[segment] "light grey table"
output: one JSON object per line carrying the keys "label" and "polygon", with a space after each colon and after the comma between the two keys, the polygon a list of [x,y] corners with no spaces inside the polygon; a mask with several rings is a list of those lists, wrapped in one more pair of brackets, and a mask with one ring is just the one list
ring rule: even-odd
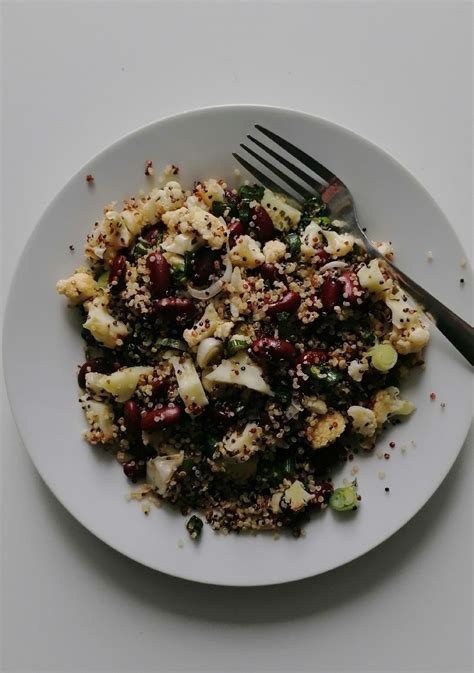
{"label": "light grey table", "polygon": [[[21,249],[41,212],[70,175],[92,155],[119,136],[158,117],[194,107],[226,102],[262,102],[304,109],[352,128],[391,153],[421,180],[444,210],[467,248],[472,235],[470,167],[471,119],[471,3],[451,2],[331,2],[324,3],[186,2],[164,3],[142,2],[12,2],[3,4],[3,153],[3,287],[7,286]],[[152,572],[113,552],[76,523],[57,503],[37,475],[16,432],[6,399],[3,404],[2,658],[5,671],[242,671],[468,671],[471,667],[473,453],[467,447],[437,494],[410,524],[382,546],[360,560],[321,577],[277,588],[229,590],[190,584]]]}

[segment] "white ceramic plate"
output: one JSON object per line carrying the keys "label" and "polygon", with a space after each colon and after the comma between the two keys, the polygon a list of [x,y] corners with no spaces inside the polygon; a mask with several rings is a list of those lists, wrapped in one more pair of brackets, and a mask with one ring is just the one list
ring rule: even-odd
{"label": "white ceramic plate", "polygon": [[[336,482],[350,476],[350,469],[356,463],[362,502],[358,512],[344,517],[329,511],[315,517],[300,540],[289,538],[217,536],[207,526],[198,545],[188,538],[182,517],[164,507],[145,518],[138,503],[125,501],[129,486],[119,466],[102,451],[91,448],[82,438],[84,420],[77,400],[76,365],[84,359],[76,320],[55,291],[55,282],[81,263],[85,236],[108,202],[121,200],[151,186],[144,174],[144,160],[153,159],[157,175],[167,163],[180,165],[182,181],[189,186],[195,178],[221,177],[234,182],[232,153],[257,122],[278,132],[317,157],[349,185],[356,200],[360,217],[372,238],[393,241],[399,265],[465,318],[469,302],[470,282],[460,288],[462,249],[443,213],[411,175],[380,149],[345,129],[309,115],[281,109],[252,106],[231,106],[194,111],[156,122],[125,137],[94,158],[71,179],[47,209],[26,246],[13,281],[5,317],[4,360],[9,399],[23,440],[44,481],[70,513],[104,542],[141,563],[170,574],[201,582],[229,585],[262,585],[291,581],[327,571],[362,555],[398,531],[426,502],[447,475],[464,441],[470,420],[470,368],[434,328],[425,371],[406,385],[403,391],[418,407],[409,421],[388,431],[380,441],[377,451],[387,450],[389,441],[397,443],[389,461],[372,455],[347,464],[336,476]],[[87,186],[85,177],[89,172],[95,176],[94,187]],[[427,262],[426,250],[432,249],[435,260]],[[430,392],[436,392],[436,401],[430,401]]]}

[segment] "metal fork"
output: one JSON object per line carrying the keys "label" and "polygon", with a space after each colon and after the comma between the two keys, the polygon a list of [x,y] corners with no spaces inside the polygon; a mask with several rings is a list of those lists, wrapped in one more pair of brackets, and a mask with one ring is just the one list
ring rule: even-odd
{"label": "metal fork", "polygon": [[249,140],[306,184],[308,188],[303,186],[266,158],[243,143],[241,147],[282,181],[287,186],[283,188],[237,153],[233,153],[234,158],[263,185],[274,191],[285,194],[295,201],[291,190],[304,200],[319,195],[326,206],[332,219],[342,220],[345,224],[343,229],[354,235],[363,245],[371,256],[383,259],[388,270],[401,286],[403,286],[421,307],[427,316],[470,363],[474,365],[474,329],[466,322],[414,281],[406,274],[383,256],[368,238],[359,223],[353,198],[347,186],[327,168],[305,152],[275,133],[257,124],[254,127],[313,172],[313,175],[308,173],[251,135],[247,136]]}

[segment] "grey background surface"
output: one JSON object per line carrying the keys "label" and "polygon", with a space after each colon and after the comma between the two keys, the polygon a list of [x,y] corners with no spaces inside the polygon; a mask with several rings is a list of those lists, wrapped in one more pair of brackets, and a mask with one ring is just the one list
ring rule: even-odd
{"label": "grey background surface", "polygon": [[[472,4],[468,2],[223,2],[6,2],[2,4],[3,148],[2,287],[7,288],[20,252],[39,215],[64,182],[88,158],[126,132],[162,116],[204,105],[237,102],[277,104],[312,112],[349,127],[387,150],[416,176],[438,201],[470,254],[472,250],[471,160],[472,124]],[[152,572],[115,553],[89,534],[57,503],[37,475],[18,436],[4,395],[2,405],[2,662],[4,671],[174,671],[178,672],[283,671],[469,671],[472,667],[472,441],[468,442],[445,483],[421,512],[390,541],[356,562],[325,575],[291,585],[258,589],[230,589],[195,585]]]}

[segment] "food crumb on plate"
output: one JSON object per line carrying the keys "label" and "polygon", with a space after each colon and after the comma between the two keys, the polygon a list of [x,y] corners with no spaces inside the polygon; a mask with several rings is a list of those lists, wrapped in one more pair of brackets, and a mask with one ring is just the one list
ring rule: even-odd
{"label": "food crumb on plate", "polygon": [[433,254],[431,250],[428,250],[427,253],[427,257],[428,261],[432,261],[433,259]]}
{"label": "food crumb on plate", "polygon": [[181,539],[179,539],[177,543],[178,548],[183,548],[184,546],[184,541]]}
{"label": "food crumb on plate", "polygon": [[378,478],[382,480],[385,478],[385,472],[382,470],[378,472]]}
{"label": "food crumb on plate", "polygon": [[92,184],[94,181],[94,176],[92,174],[88,174],[86,177],[86,180],[88,184]]}

